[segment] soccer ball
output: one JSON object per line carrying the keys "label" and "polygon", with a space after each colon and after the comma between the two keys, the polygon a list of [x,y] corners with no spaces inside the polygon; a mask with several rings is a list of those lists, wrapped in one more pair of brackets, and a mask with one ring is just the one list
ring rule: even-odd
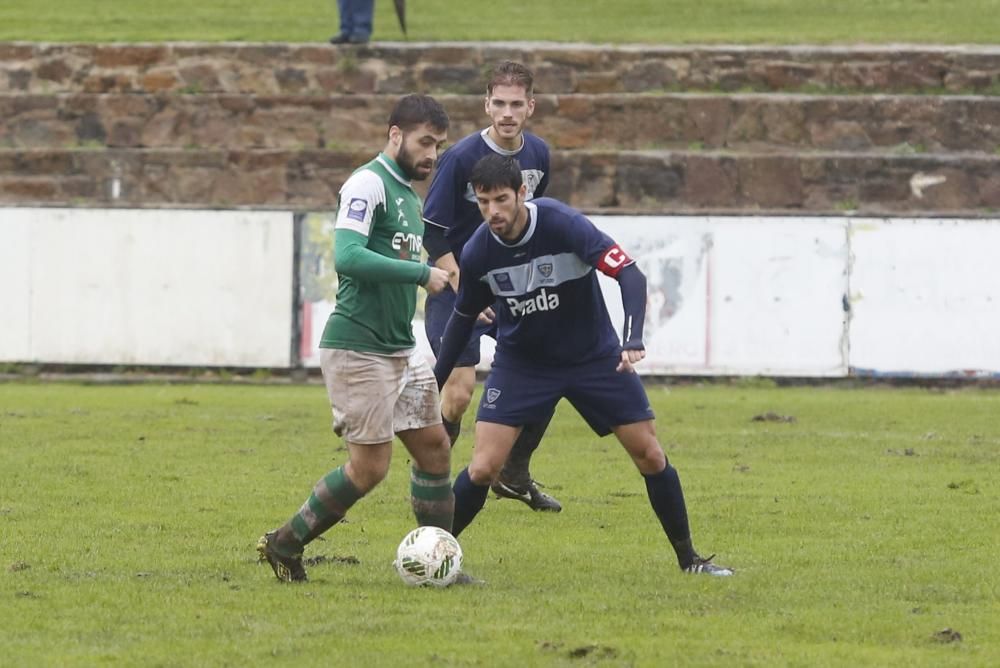
{"label": "soccer ball", "polygon": [[399,545],[394,565],[401,578],[409,586],[420,586],[446,587],[453,583],[461,571],[463,557],[461,548],[455,537],[443,529],[431,526],[423,526],[415,529],[407,534]]}

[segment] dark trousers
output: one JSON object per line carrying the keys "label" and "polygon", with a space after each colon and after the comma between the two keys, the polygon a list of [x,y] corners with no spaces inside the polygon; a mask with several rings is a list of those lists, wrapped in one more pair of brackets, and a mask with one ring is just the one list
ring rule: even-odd
{"label": "dark trousers", "polygon": [[374,9],[374,0],[338,0],[338,7],[340,18],[340,34],[345,37],[368,40],[372,32]]}

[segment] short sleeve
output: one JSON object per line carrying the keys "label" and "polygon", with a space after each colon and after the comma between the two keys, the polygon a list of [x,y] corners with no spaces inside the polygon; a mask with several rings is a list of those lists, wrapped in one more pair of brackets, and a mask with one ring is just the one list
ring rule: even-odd
{"label": "short sleeve", "polygon": [[361,170],[352,175],[341,187],[339,205],[335,225],[335,229],[346,229],[362,234],[368,238],[374,213],[377,207],[385,203],[385,187],[380,177],[371,170]]}

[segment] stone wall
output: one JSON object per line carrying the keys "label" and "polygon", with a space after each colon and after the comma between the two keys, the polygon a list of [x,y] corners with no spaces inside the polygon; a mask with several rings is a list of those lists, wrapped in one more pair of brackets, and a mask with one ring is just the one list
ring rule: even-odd
{"label": "stone wall", "polygon": [[[930,212],[966,215],[1000,209],[1000,170],[994,158],[863,155],[846,153],[786,153],[762,155],[709,152],[622,151],[606,152],[556,151],[553,156],[553,177],[550,194],[588,212],[612,213],[782,212],[842,214],[848,212],[919,215]],[[0,202],[114,206],[189,206],[274,208],[304,210],[330,208],[339,187],[355,167],[371,158],[367,151],[275,150],[174,149],[75,151],[36,149],[0,155],[0,174],[17,174],[0,179]],[[923,191],[917,175],[944,177],[944,181]]]}
{"label": "stone wall", "polygon": [[108,45],[0,43],[0,91],[48,93],[170,92],[280,94],[388,93],[422,92],[468,94],[483,92],[483,72],[498,60],[511,59],[527,63],[536,73],[538,93],[581,94],[686,90],[738,91],[743,90],[778,91],[936,92],[1000,94],[1000,48],[996,47],[727,47],[622,46],[507,43],[387,43],[340,49],[314,44],[112,44]]}
{"label": "stone wall", "polygon": [[0,43],[0,205],[330,208],[345,177],[383,145],[387,112],[400,93],[423,90],[439,96],[453,119],[452,140],[484,126],[482,72],[499,59],[520,59],[535,69],[539,94],[531,127],[555,149],[551,193],[591,213],[762,212],[993,216],[1000,207],[1000,48],[623,47],[545,44],[377,44],[339,49],[324,45],[188,44],[93,45]]}
{"label": "stone wall", "polygon": [[[725,149],[764,152],[787,149],[860,151],[881,148],[906,153],[978,151],[994,152],[1000,149],[1000,97],[966,96],[823,96],[756,94],[642,94],[596,95],[539,95],[531,129],[558,149]],[[386,120],[396,95],[277,96],[221,95],[124,95],[80,94],[0,94],[0,147],[229,148],[371,148],[384,137]],[[451,137],[460,137],[486,125],[481,96],[438,95],[452,119]]]}

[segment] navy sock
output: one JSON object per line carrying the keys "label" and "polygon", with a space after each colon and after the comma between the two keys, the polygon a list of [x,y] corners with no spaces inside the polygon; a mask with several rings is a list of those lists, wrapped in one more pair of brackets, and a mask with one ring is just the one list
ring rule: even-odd
{"label": "navy sock", "polygon": [[685,568],[693,562],[695,554],[692,545],[685,501],[677,471],[668,464],[662,472],[649,475],[643,475],[651,505],[677,555],[681,568]]}
{"label": "navy sock", "polygon": [[548,418],[541,422],[524,425],[519,436],[515,442],[499,477],[503,482],[517,486],[525,486],[531,482],[529,467],[530,460],[534,452],[538,447],[552,417],[551,413]]}
{"label": "navy sock", "polygon": [[442,422],[450,441],[450,446],[453,448],[461,432],[461,419],[457,422],[450,422],[442,413]]}
{"label": "navy sock", "polygon": [[464,468],[456,477],[453,486],[455,502],[455,508],[452,534],[457,537],[473,520],[484,505],[490,488],[489,485],[481,486],[474,483],[469,476],[468,468]]}

